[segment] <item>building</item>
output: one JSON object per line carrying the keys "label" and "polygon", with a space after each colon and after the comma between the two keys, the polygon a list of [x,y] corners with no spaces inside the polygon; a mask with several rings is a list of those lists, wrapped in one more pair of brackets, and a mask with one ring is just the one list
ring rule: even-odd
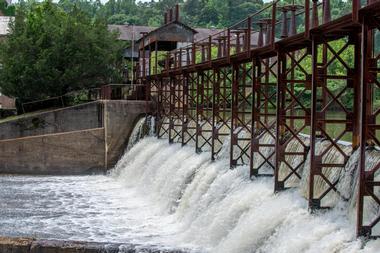
{"label": "building", "polygon": [[[146,34],[151,32],[157,29],[157,27],[142,26],[132,25],[108,25],[108,29],[111,31],[117,31],[119,34],[118,40],[127,41],[131,42],[134,46],[134,50],[132,52],[132,46],[125,49],[124,53],[124,57],[128,59],[132,57],[136,60],[138,59],[138,41],[142,38],[142,34]],[[204,28],[193,28],[197,32],[194,36],[194,41],[200,40],[206,38],[211,35],[216,33],[222,31],[221,29],[217,29],[213,28],[212,29]]]}
{"label": "building", "polygon": [[[9,114],[5,111],[11,110],[15,110],[15,99],[5,96],[0,93],[0,118]],[[9,24],[13,18],[14,17],[4,16],[2,12],[0,10],[0,40],[5,38],[9,33]],[[6,0],[7,4],[11,4],[11,0]],[[1,68],[1,62],[0,64],[0,70]]]}
{"label": "building", "polygon": [[11,98],[8,97],[3,95],[0,92],[0,109],[15,109],[15,99]]}
{"label": "building", "polygon": [[[117,31],[119,34],[119,40],[131,42],[130,43],[129,47],[125,48],[123,55],[126,60],[130,62],[134,69],[134,71],[126,69],[126,79],[134,81],[134,76],[141,75],[144,58],[148,60],[150,53],[165,52],[188,45],[195,41],[199,41],[205,39],[214,34],[223,31],[220,29],[196,28],[192,28],[180,21],[179,10],[179,6],[176,5],[175,9],[170,9],[164,16],[164,24],[160,27],[139,26],[133,25],[109,25],[108,28],[111,31]],[[150,71],[147,64],[145,64],[145,72]],[[145,57],[141,56],[145,53]]]}
{"label": "building", "polygon": [[2,16],[0,14],[0,39],[6,37],[9,33],[9,24],[13,18],[14,17]]}

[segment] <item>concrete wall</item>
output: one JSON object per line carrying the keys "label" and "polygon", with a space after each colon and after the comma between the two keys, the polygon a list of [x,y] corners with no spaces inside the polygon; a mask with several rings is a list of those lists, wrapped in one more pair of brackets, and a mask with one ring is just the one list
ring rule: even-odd
{"label": "concrete wall", "polygon": [[16,238],[0,237],[0,252],[3,253],[106,253],[117,253],[122,252],[135,253],[139,252],[150,253],[184,253],[187,251],[172,249],[165,249],[152,247],[148,248],[143,246],[125,243],[121,244],[122,243],[90,242],[67,241],[53,240],[42,240],[30,238]]}
{"label": "concrete wall", "polygon": [[[152,105],[142,101],[102,101],[94,103],[38,114],[28,118],[25,122],[32,123],[34,118],[55,123],[27,130],[21,130],[20,120],[9,121],[0,128],[0,133],[9,137],[14,136],[23,136],[14,138],[0,140],[0,173],[21,174],[51,174],[55,175],[74,174],[87,174],[111,169],[123,154],[134,126],[138,119],[147,113],[152,111]],[[30,136],[24,137],[28,132]],[[19,126],[14,128],[11,126]]]}
{"label": "concrete wall", "polygon": [[100,171],[104,171],[105,165],[105,156],[104,147],[105,143],[104,136],[104,128],[93,129],[62,133],[28,137],[0,141],[0,173],[6,173],[29,174],[52,174],[56,175],[73,174],[86,174]]}
{"label": "concrete wall", "polygon": [[103,104],[98,102],[92,102],[76,106],[45,112],[33,114],[29,116],[14,120],[0,123],[0,140],[40,135],[64,132],[81,130],[95,128],[103,127],[102,110]]}
{"label": "concrete wall", "polygon": [[127,145],[129,137],[133,129],[135,124],[139,118],[143,116],[148,112],[152,112],[152,108],[153,104],[148,104],[144,101],[106,101],[104,105],[104,118],[105,134],[107,156],[107,168],[112,168],[117,162],[123,153]]}

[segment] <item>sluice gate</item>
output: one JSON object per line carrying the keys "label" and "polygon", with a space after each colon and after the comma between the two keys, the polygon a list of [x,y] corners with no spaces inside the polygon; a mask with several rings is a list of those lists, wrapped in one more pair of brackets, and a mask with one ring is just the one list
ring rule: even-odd
{"label": "sluice gate", "polygon": [[[157,134],[159,138],[167,137],[169,142],[194,143],[196,152],[210,151],[212,159],[216,159],[227,140],[230,145],[230,166],[248,165],[252,176],[274,176],[274,190],[278,192],[294,186],[303,177],[298,169],[306,163],[310,166],[308,200],[310,211],[331,207],[326,199],[331,193],[339,196],[338,179],[330,176],[332,171],[343,169],[353,151],[359,150],[357,212],[357,236],[379,237],[380,216],[369,217],[365,206],[369,200],[380,206],[380,183],[379,179],[380,163],[370,164],[366,158],[369,151],[380,147],[380,32],[380,1],[369,1],[364,4],[357,0],[352,0],[350,12],[340,17],[331,16],[330,0],[305,0],[302,5],[291,4],[275,1],[244,20],[216,34],[174,50],[159,55],[165,46],[160,46],[159,37],[145,34],[140,45],[140,54],[143,58],[140,62],[139,82],[146,86],[146,99],[156,101],[157,117]],[[333,155],[337,156],[334,163],[329,163],[327,157]],[[301,147],[296,152],[288,147],[295,144]],[[178,13],[175,20],[168,21],[164,26],[178,22]],[[348,147],[342,148],[342,140],[350,143]],[[324,184],[321,190],[316,191],[316,184]],[[296,159],[298,163],[290,162],[289,158]]]}

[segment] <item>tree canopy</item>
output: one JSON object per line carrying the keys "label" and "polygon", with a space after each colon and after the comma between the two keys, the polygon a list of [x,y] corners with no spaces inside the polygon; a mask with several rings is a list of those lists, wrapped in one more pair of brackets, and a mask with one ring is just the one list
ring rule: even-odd
{"label": "tree canopy", "polygon": [[81,7],[81,9],[94,16],[102,17],[108,20],[108,24],[126,24],[143,25],[158,26],[162,24],[163,20],[163,14],[167,9],[172,8],[178,3],[181,5],[181,16],[184,22],[194,27],[225,27],[242,19],[246,18],[246,16],[262,8],[263,4],[262,0],[181,0],[164,0],[144,2],[138,2],[134,0],[110,0],[103,4],[98,0],[60,0],[59,5],[65,8],[77,4]]}
{"label": "tree canopy", "polygon": [[15,6],[13,5],[8,6],[8,4],[6,0],[0,0],[0,14],[2,13],[3,15],[8,16],[14,16],[15,12]]}
{"label": "tree canopy", "polygon": [[116,39],[117,35],[109,32],[105,20],[94,19],[75,5],[64,9],[48,0],[42,3],[22,3],[18,8],[15,20],[11,25],[11,32],[8,38],[0,43],[0,62],[2,66],[0,73],[1,92],[9,96],[16,97],[23,101],[27,101],[65,94],[70,91],[97,86],[120,78],[121,74],[118,70],[118,64],[120,64],[122,47]]}

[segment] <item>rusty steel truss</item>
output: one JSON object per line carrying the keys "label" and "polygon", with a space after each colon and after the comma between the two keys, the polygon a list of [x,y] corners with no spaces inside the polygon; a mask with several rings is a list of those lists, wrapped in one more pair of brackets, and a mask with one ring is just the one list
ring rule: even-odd
{"label": "rusty steel truss", "polygon": [[[197,152],[210,151],[212,161],[218,157],[223,147],[229,147],[231,169],[241,164],[249,167],[251,177],[274,176],[274,192],[297,186],[303,177],[307,177],[309,207],[311,211],[332,207],[336,199],[346,200],[339,187],[339,175],[354,152],[359,152],[358,181],[352,183],[358,185],[357,202],[357,236],[379,237],[380,214],[370,211],[380,207],[380,161],[369,161],[369,154],[380,147],[380,35],[380,1],[371,1],[363,5],[359,0],[353,0],[351,12],[339,17],[332,17],[330,11],[330,0],[305,0],[302,5],[285,4],[278,0],[268,4],[260,11],[225,30],[184,47],[167,53],[163,69],[149,76],[143,73],[142,82],[147,83],[148,99],[157,102],[157,137],[168,137],[170,142],[178,142],[184,145],[193,143]],[[152,61],[143,59],[143,63]],[[157,68],[157,51],[155,62]]]}

